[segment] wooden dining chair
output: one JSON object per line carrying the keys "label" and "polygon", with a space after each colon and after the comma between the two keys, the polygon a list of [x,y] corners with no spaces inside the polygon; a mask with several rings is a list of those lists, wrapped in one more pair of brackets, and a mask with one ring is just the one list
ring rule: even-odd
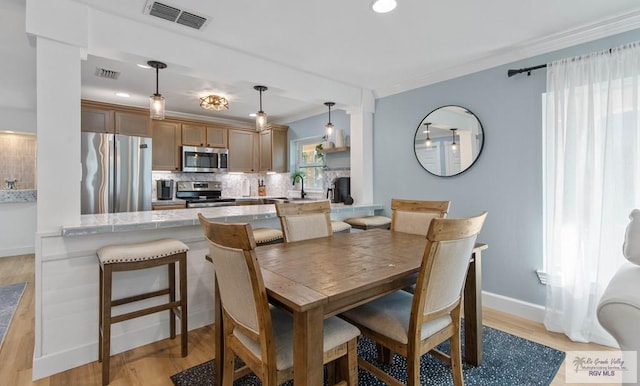
{"label": "wooden dining chair", "polygon": [[[407,385],[412,386],[420,385],[420,357],[427,352],[431,352],[438,358],[451,364],[454,384],[458,386],[463,384],[460,329],[461,317],[462,294],[472,252],[478,235],[488,212],[484,212],[476,217],[457,219],[432,219],[426,236],[427,241],[416,286],[416,293],[412,295],[404,291],[395,292],[343,313],[342,317],[360,328],[362,334],[394,352],[401,354],[407,358]],[[359,357],[359,365],[390,385],[403,385],[399,381],[364,359]],[[450,356],[438,351],[435,347],[450,338]]]}
{"label": "wooden dining chair", "polygon": [[275,203],[277,215],[279,217],[284,236],[285,242],[290,242],[332,236],[333,233],[331,225],[330,210],[331,212],[330,203],[327,199],[322,201],[318,201],[303,203],[290,202],[288,203]]}
{"label": "wooden dining chair", "polygon": [[[248,370],[254,372],[264,385],[275,386],[293,378],[293,319],[290,314],[270,305],[255,251],[256,247],[250,224],[233,224],[211,222],[202,215],[198,214],[205,236],[209,243],[210,255],[216,271],[216,279],[220,294],[224,341],[223,386],[231,386],[235,378],[245,375]],[[324,359],[325,364],[337,360],[338,369],[332,374],[340,374],[348,378],[340,384],[357,386],[357,338],[360,333],[356,327],[337,317],[332,317],[324,320]],[[234,371],[235,359],[236,354],[247,366]]]}
{"label": "wooden dining chair", "polygon": [[450,201],[427,201],[396,199],[391,200],[392,219],[390,229],[394,231],[422,235],[426,235],[430,224],[431,220],[435,218],[445,218],[449,209]]}

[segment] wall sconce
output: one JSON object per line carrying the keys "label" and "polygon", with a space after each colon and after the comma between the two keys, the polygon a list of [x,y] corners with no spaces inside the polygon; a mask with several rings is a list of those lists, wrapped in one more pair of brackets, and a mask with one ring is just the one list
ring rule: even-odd
{"label": "wall sconce", "polygon": [[227,99],[223,97],[216,95],[208,95],[208,96],[200,98],[200,106],[205,109],[210,110],[214,110],[218,111],[222,110],[226,110],[230,107]]}
{"label": "wall sconce", "polygon": [[324,105],[328,107],[328,122],[325,127],[327,139],[328,141],[329,139],[333,132],[334,126],[331,122],[331,107],[335,105],[335,103],[333,102],[325,102]]}
{"label": "wall sconce", "polygon": [[258,85],[253,87],[255,90],[259,91],[260,97],[260,108],[256,115],[256,129],[257,131],[261,131],[265,129],[267,124],[267,116],[262,109],[262,92],[266,91],[269,89],[265,86]]}
{"label": "wall sconce", "polygon": [[156,92],[150,98],[150,118],[153,119],[161,120],[165,118],[165,98],[159,93],[158,88],[158,83],[159,69],[163,69],[167,67],[167,64],[157,61],[148,61],[147,64],[151,67],[156,69]]}
{"label": "wall sconce", "polygon": [[430,133],[429,126],[433,123],[427,122],[429,123],[424,123],[422,124],[426,126],[426,130],[425,130],[422,132],[427,134],[427,137],[425,141],[425,146],[428,147],[426,148],[431,147],[432,143],[430,137]]}

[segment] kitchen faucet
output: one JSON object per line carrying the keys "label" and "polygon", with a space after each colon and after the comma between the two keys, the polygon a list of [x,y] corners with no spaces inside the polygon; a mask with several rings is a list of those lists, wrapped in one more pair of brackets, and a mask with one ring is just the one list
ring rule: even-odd
{"label": "kitchen faucet", "polygon": [[304,199],[306,195],[306,194],[304,191],[304,180],[302,176],[298,175],[294,176],[292,185],[295,186],[295,183],[299,178],[301,182],[301,199]]}

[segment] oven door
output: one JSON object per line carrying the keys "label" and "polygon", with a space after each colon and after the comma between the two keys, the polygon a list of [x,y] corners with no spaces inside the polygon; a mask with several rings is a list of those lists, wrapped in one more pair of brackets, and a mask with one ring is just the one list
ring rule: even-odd
{"label": "oven door", "polygon": [[203,147],[183,146],[182,149],[182,172],[213,172],[217,170],[219,161],[217,149]]}

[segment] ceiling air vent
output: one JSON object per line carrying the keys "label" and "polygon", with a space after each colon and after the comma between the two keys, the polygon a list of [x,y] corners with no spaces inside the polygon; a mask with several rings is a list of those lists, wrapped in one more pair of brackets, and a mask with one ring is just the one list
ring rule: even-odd
{"label": "ceiling air vent", "polygon": [[98,77],[116,80],[120,77],[120,72],[103,68],[97,67],[96,66],[95,75]]}
{"label": "ceiling air vent", "polygon": [[144,13],[186,26],[192,28],[199,30],[207,24],[208,18],[204,16],[198,15],[188,11],[180,9],[172,5],[169,5],[165,3],[161,3],[156,1],[148,0],[144,9]]}

